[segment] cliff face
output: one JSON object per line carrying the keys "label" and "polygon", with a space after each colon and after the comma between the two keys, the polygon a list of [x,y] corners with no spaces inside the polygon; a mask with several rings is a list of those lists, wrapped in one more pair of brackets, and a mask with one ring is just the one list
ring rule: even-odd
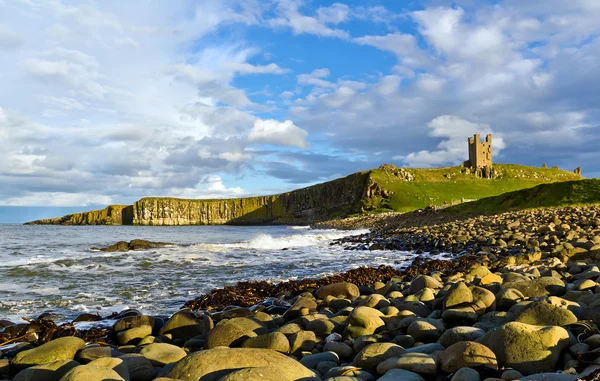
{"label": "cliff face", "polygon": [[144,198],[133,204],[133,223],[137,225],[207,225],[230,224],[301,223],[309,223],[334,217],[360,212],[361,199],[366,196],[369,176],[368,172],[354,174],[344,178],[278,195],[234,199],[212,200],[189,200],[169,198]]}
{"label": "cliff face", "polygon": [[96,225],[156,225],[277,224],[307,224],[363,212],[412,211],[436,205],[456,204],[468,200],[475,200],[498,195],[506,192],[530,188],[540,184],[582,179],[580,175],[562,170],[498,164],[494,166],[496,176],[492,179],[478,177],[461,167],[451,167],[424,169],[406,169],[384,164],[378,169],[357,173],[325,183],[277,195],[233,199],[211,200],[191,200],[155,197],[142,199],[129,206],[111,206],[101,210],[75,214],[53,219],[35,221],[29,224]]}
{"label": "cliff face", "polygon": [[234,199],[192,200],[154,197],[141,199],[132,206],[110,206],[102,210],[73,214],[57,218],[34,221],[27,224],[80,225],[206,225],[232,224],[241,225],[264,224],[309,223],[361,212],[364,197],[369,197],[372,191],[370,184],[370,172],[359,172],[346,177],[321,184],[277,195]]}
{"label": "cliff face", "polygon": [[112,205],[100,210],[96,210],[88,212],[71,214],[66,216],[49,219],[39,220],[27,223],[31,225],[131,225],[133,222],[133,210],[132,206],[120,205]]}

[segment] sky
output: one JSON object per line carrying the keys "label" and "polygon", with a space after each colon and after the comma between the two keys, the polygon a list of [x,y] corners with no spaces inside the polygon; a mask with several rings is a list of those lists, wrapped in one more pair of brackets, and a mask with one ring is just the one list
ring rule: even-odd
{"label": "sky", "polygon": [[36,211],[88,209],[95,205],[127,204],[149,195],[194,198],[236,197],[278,193],[337,178],[386,163],[413,168],[457,165],[467,158],[467,136],[494,133],[494,162],[541,166],[542,162],[569,170],[582,166],[584,177],[600,177],[600,91],[600,1],[594,0],[421,0],[321,0],[132,0],[128,1],[0,0],[0,222],[13,219],[25,210],[29,218]]}

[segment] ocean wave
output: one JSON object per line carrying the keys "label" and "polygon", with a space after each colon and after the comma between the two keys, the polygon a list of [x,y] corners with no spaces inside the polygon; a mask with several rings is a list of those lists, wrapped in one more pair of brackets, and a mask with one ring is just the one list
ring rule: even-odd
{"label": "ocean wave", "polygon": [[311,230],[311,227],[309,226],[288,226],[287,228],[291,230]]}

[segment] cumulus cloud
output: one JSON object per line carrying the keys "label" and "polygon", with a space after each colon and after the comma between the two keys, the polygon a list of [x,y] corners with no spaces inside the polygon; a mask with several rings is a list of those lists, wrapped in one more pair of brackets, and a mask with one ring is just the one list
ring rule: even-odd
{"label": "cumulus cloud", "polygon": [[[461,163],[466,157],[466,138],[476,132],[484,134],[493,130],[496,162],[512,157],[525,164],[546,163],[572,169],[582,165],[586,174],[598,173],[600,137],[598,133],[600,75],[596,67],[600,54],[600,10],[593,1],[532,1],[500,0],[492,5],[465,2],[463,7],[430,6],[419,2],[399,13],[381,6],[362,6],[343,0],[321,7],[310,1],[204,0],[159,4],[149,7],[140,0],[78,4],[59,1],[30,0],[0,2],[0,77],[5,91],[0,92],[0,199],[19,205],[47,203],[54,194],[61,203],[89,204],[86,194],[98,200],[125,203],[147,195],[201,195],[236,194],[239,178],[250,174],[267,178],[272,189],[315,182],[378,165],[394,158],[399,165],[429,166]],[[369,57],[347,66],[344,57]],[[243,189],[253,195],[257,189]]]}
{"label": "cumulus cloud", "polygon": [[313,34],[322,37],[326,37],[345,38],[349,37],[349,32],[331,27],[327,24],[338,24],[346,20],[349,14],[348,7],[337,2],[330,7],[322,7],[318,9],[316,15],[311,16],[302,13],[300,8],[303,3],[301,0],[279,0],[276,9],[277,17],[268,20],[268,25],[277,28],[290,28],[294,34]]}
{"label": "cumulus cloud", "polygon": [[172,194],[180,198],[203,199],[216,199],[242,197],[247,195],[246,191],[240,187],[227,187],[220,176],[214,175],[209,175],[204,177],[193,187],[178,189],[177,188],[172,190]]}
{"label": "cumulus cloud", "polygon": [[306,149],[310,147],[306,140],[308,133],[304,130],[298,127],[290,120],[282,122],[275,120],[265,120],[260,119],[256,120],[252,129],[249,134],[248,138],[250,142],[270,144],[284,146],[296,147],[302,149]]}
{"label": "cumulus cloud", "polygon": [[257,66],[247,63],[229,63],[227,66],[237,73],[242,74],[284,74],[289,72],[289,69],[281,68],[277,64],[273,63],[266,65],[257,65]]}
{"label": "cumulus cloud", "polygon": [[312,86],[327,88],[336,87],[334,83],[327,81],[324,78],[330,77],[330,71],[326,68],[314,69],[310,74],[301,74],[297,76],[297,80],[299,85]]}

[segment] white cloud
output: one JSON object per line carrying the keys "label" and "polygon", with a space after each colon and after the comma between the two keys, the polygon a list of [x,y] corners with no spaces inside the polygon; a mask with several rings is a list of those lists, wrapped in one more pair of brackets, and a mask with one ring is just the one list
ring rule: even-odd
{"label": "white cloud", "polygon": [[81,193],[53,192],[27,192],[23,195],[18,197],[11,197],[3,199],[0,199],[0,205],[5,206],[32,206],[55,207],[84,206],[97,205],[106,205],[113,204],[113,201],[111,197],[99,194]]}
{"label": "white cloud", "polygon": [[358,44],[371,46],[384,51],[388,51],[394,53],[402,64],[408,67],[421,67],[429,65],[430,60],[418,46],[415,36],[408,34],[404,34],[397,32],[381,36],[374,36],[372,35],[355,38],[353,41]]}
{"label": "white cloud", "polygon": [[214,175],[207,175],[193,187],[181,189],[172,189],[172,194],[179,198],[200,199],[217,199],[241,197],[247,195],[247,193],[242,187],[226,187],[220,176]]}
{"label": "white cloud", "polygon": [[226,65],[235,73],[244,74],[274,74],[278,75],[287,73],[291,70],[279,67],[277,64],[271,63],[267,65],[260,65],[256,66],[248,63],[230,63]]}
{"label": "white cloud", "polygon": [[322,7],[318,9],[316,16],[308,16],[299,11],[303,2],[300,0],[278,0],[277,7],[277,17],[267,20],[268,25],[275,28],[290,28],[294,34],[298,35],[303,34],[311,34],[323,37],[348,38],[349,34],[346,31],[329,27],[327,24],[337,24],[346,20],[349,13],[344,5],[336,3],[330,7]]}
{"label": "white cloud", "polygon": [[250,142],[263,143],[284,146],[289,146],[304,149],[310,148],[306,140],[308,133],[304,130],[298,127],[290,120],[288,120],[281,122],[274,120],[265,120],[259,119],[255,121],[254,126],[250,132],[248,138]]}
{"label": "white cloud", "polygon": [[445,83],[445,79],[436,76],[428,73],[423,73],[418,76],[416,81],[417,87],[419,87],[422,91],[427,92],[440,92],[443,88]]}
{"label": "white cloud", "polygon": [[297,80],[299,85],[304,85],[321,87],[326,88],[328,87],[333,88],[337,86],[333,83],[325,80],[322,78],[326,78],[330,76],[330,71],[326,68],[314,69],[310,74],[301,74],[297,76]]}
{"label": "white cloud", "polygon": [[317,19],[326,24],[330,23],[333,24],[338,24],[347,21],[349,17],[350,13],[350,7],[344,4],[339,3],[335,3],[329,7],[321,7],[317,9]]}

